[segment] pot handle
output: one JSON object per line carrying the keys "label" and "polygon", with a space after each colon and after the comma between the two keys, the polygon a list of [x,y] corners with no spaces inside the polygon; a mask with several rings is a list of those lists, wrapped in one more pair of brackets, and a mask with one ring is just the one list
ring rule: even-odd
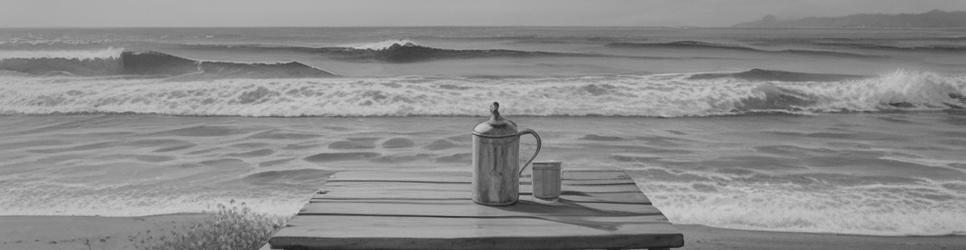
{"label": "pot handle", "polygon": [[516,136],[521,136],[525,134],[529,134],[533,136],[536,140],[537,144],[536,150],[527,162],[521,168],[518,174],[522,176],[522,174],[526,168],[528,166],[531,164],[539,153],[541,149],[542,144],[540,136],[533,130],[531,129],[527,129],[517,133]]}

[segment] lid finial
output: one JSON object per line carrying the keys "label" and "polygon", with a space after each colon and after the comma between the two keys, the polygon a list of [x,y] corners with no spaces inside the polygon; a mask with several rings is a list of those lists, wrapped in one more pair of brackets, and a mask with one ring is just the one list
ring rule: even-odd
{"label": "lid finial", "polygon": [[492,102],[490,106],[491,118],[476,125],[473,130],[473,134],[475,135],[493,138],[500,138],[512,136],[518,134],[516,124],[500,115],[498,102]]}
{"label": "lid finial", "polygon": [[498,108],[499,110],[499,103],[497,102],[493,102],[490,107],[491,115],[491,120],[497,120],[495,121],[503,120],[503,118],[500,114]]}

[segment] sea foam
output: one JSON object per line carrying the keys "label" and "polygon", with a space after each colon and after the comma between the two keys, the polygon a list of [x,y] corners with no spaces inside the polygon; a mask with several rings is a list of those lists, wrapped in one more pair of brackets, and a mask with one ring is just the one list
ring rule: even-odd
{"label": "sea foam", "polygon": [[87,50],[0,50],[0,60],[9,59],[29,59],[52,58],[74,59],[81,60],[106,59],[114,59],[119,58],[124,50],[123,48],[119,48],[109,47],[111,48]]}
{"label": "sea foam", "polygon": [[154,51],[127,51],[112,48],[103,50],[89,51],[55,51],[7,52],[9,57],[0,59],[0,71],[10,71],[38,75],[108,76],[116,75],[165,77],[172,76],[186,76],[196,78],[288,78],[311,77],[328,77],[334,74],[297,62],[275,63],[259,63],[237,62],[202,61],[185,58]]}
{"label": "sea foam", "polygon": [[929,181],[924,179],[906,183],[891,183],[887,181],[872,181],[844,184],[835,181],[858,179],[862,177],[851,176],[838,178],[828,174],[805,174],[771,175],[765,174],[741,175],[682,170],[653,165],[643,169],[643,180],[638,181],[641,188],[672,222],[683,224],[698,224],[728,228],[754,230],[829,233],[892,236],[966,234],[966,196],[960,191],[947,187],[964,186],[966,182],[958,181]]}
{"label": "sea foam", "polygon": [[585,116],[592,115],[615,116],[682,117],[769,113],[777,112],[793,114],[827,112],[960,109],[966,106],[966,77],[950,77],[927,72],[898,71],[886,75],[864,79],[829,82],[752,81],[732,78],[710,79],[690,79],[691,74],[681,74],[494,79],[419,77],[273,79],[222,79],[206,81],[167,81],[156,79],[54,78],[6,76],[0,79],[0,113],[9,114],[91,113],[135,113],[204,116],[273,116],[286,117],[309,116],[407,116],[422,115],[455,116],[486,114],[479,104],[499,101],[505,104],[507,112],[517,115],[552,116]]}

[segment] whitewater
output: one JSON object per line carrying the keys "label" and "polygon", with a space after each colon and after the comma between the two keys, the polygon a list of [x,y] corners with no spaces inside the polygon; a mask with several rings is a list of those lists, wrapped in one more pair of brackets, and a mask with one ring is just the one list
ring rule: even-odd
{"label": "whitewater", "polygon": [[0,77],[0,114],[34,114],[117,113],[207,116],[293,117],[314,116],[480,116],[478,104],[493,100],[505,100],[508,111],[518,115],[545,116],[589,116],[695,117],[776,112],[794,114],[830,112],[920,111],[958,109],[966,108],[966,77],[948,77],[929,72],[900,71],[862,79],[826,82],[795,82],[748,80],[729,77],[714,79],[694,79],[694,74],[627,75],[551,78],[516,78],[494,79],[405,76],[384,78],[244,79],[224,79],[200,81],[95,78],[66,80],[62,78]]}

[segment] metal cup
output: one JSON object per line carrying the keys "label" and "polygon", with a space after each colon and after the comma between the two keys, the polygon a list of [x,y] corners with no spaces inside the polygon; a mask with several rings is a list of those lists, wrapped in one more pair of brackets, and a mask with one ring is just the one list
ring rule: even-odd
{"label": "metal cup", "polygon": [[532,162],[532,172],[533,196],[540,199],[555,199],[559,197],[561,193],[561,169],[562,163],[558,161],[550,161],[546,162]]}

